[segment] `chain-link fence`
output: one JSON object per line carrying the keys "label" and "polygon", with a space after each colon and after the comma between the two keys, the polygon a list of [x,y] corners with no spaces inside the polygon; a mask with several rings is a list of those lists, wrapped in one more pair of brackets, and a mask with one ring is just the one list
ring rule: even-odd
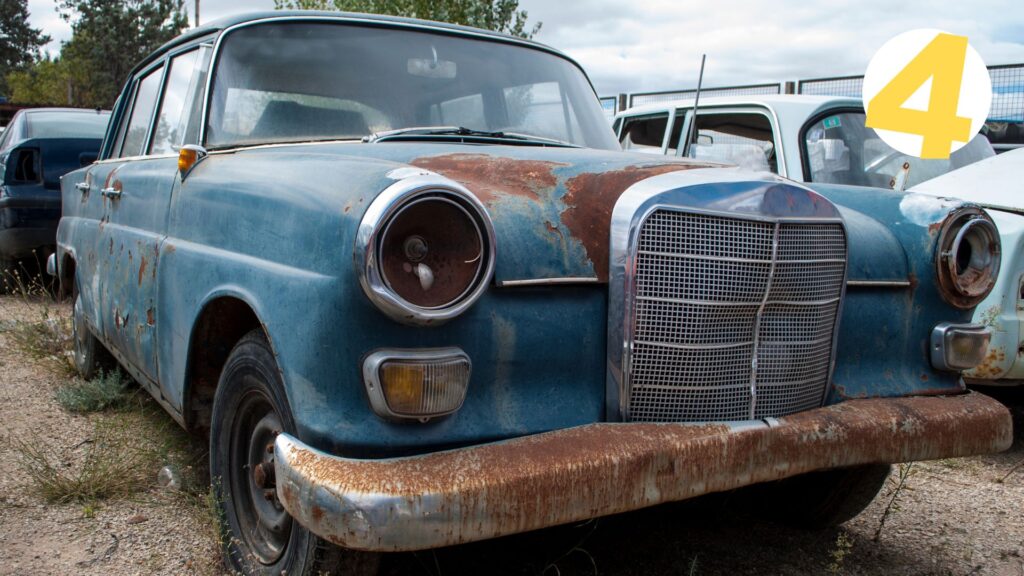
{"label": "chain-link fence", "polygon": [[798,81],[796,91],[798,94],[821,95],[853,97],[861,98],[863,82],[863,76],[847,76],[843,77],[822,78],[802,80]]}
{"label": "chain-link fence", "polygon": [[[726,96],[759,95],[786,93],[855,97],[861,97],[864,76],[842,76],[799,80],[795,82],[758,84],[750,85],[707,88],[701,90],[703,96]],[[989,119],[996,122],[1024,123],[1024,64],[989,66],[989,71],[992,82],[993,98]],[[613,113],[638,105],[693,98],[696,93],[696,88],[668,91],[632,93],[601,99],[605,110]]]}

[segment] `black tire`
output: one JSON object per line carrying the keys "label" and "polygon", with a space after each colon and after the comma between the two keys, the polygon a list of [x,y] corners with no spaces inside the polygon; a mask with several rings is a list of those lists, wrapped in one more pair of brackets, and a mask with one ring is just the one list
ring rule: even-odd
{"label": "black tire", "polygon": [[[245,575],[276,576],[309,576],[322,574],[371,575],[377,572],[379,556],[339,548],[314,535],[290,517],[278,501],[273,482],[273,451],[265,449],[281,431],[295,434],[295,427],[273,353],[261,330],[254,330],[240,340],[229,355],[221,374],[214,400],[210,438],[210,473],[220,513],[224,559],[227,568]],[[262,467],[261,482],[257,483],[255,470]]]}
{"label": "black tire", "polygon": [[73,308],[72,331],[74,365],[79,375],[86,380],[91,380],[101,372],[115,370],[117,365],[110,353],[92,332],[85,320],[76,277],[76,282],[73,297]]}
{"label": "black tire", "polygon": [[809,473],[756,487],[751,495],[755,499],[754,507],[765,518],[808,529],[821,529],[839,525],[857,516],[867,507],[884,486],[892,468],[886,463],[860,466]]}

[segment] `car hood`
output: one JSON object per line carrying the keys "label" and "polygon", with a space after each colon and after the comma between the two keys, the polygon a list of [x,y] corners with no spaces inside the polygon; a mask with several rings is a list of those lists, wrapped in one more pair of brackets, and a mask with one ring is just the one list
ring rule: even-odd
{"label": "car hood", "polygon": [[[486,207],[494,224],[497,248],[495,279],[500,284],[526,280],[558,280],[607,281],[609,261],[609,232],[612,210],[620,195],[633,184],[650,177],[675,171],[719,166],[684,159],[614,151],[570,148],[386,142],[377,144],[333,143],[255,149],[243,154],[265,154],[273,150],[275,156],[296,154],[306,160],[314,156],[331,156],[351,167],[361,167],[365,171],[388,167],[389,178],[399,178],[413,168],[442,175],[464,186],[478,197]],[[353,209],[349,216],[361,218],[361,211]],[[384,178],[382,186],[393,180]]]}
{"label": "car hood", "polygon": [[987,208],[1024,215],[1024,195],[1021,190],[1024,185],[1024,148],[1006,152],[963,167],[914,186],[909,191],[935,196],[960,198],[980,205]]}

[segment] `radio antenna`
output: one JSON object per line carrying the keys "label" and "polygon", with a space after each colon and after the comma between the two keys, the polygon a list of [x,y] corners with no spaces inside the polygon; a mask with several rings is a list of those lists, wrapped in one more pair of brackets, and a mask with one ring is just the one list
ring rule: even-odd
{"label": "radio antenna", "polygon": [[685,155],[691,158],[691,147],[694,138],[696,121],[700,95],[702,87],[702,82],[706,57],[706,54],[702,54],[700,69],[694,103],[691,121],[688,127],[685,149]]}

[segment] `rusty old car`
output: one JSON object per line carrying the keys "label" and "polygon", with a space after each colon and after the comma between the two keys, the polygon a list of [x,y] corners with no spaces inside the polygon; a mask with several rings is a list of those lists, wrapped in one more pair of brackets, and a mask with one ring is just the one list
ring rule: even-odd
{"label": "rusty old car", "polygon": [[[480,30],[414,20],[340,13],[272,12],[221,20],[189,31],[139,63],[119,99],[97,163],[64,177],[59,243],[52,267],[73,299],[75,363],[86,377],[109,352],[182,426],[209,435],[211,479],[223,520],[225,561],[246,575],[372,571],[380,552],[420,550],[491,538],[758,484],[773,492],[778,513],[795,522],[819,525],[844,521],[863,508],[884,482],[891,463],[1005,450],[1011,440],[1010,414],[999,403],[963,387],[960,373],[984,357],[990,332],[971,323],[972,307],[985,293],[964,293],[962,276],[992,274],[999,261],[997,237],[990,232],[986,212],[963,202],[933,204],[924,223],[908,222],[899,210],[902,196],[882,191],[857,196],[858,207],[841,209],[810,188],[771,174],[621,151],[585,72],[564,54],[538,43]],[[971,250],[959,271],[936,265],[938,250]]]}

